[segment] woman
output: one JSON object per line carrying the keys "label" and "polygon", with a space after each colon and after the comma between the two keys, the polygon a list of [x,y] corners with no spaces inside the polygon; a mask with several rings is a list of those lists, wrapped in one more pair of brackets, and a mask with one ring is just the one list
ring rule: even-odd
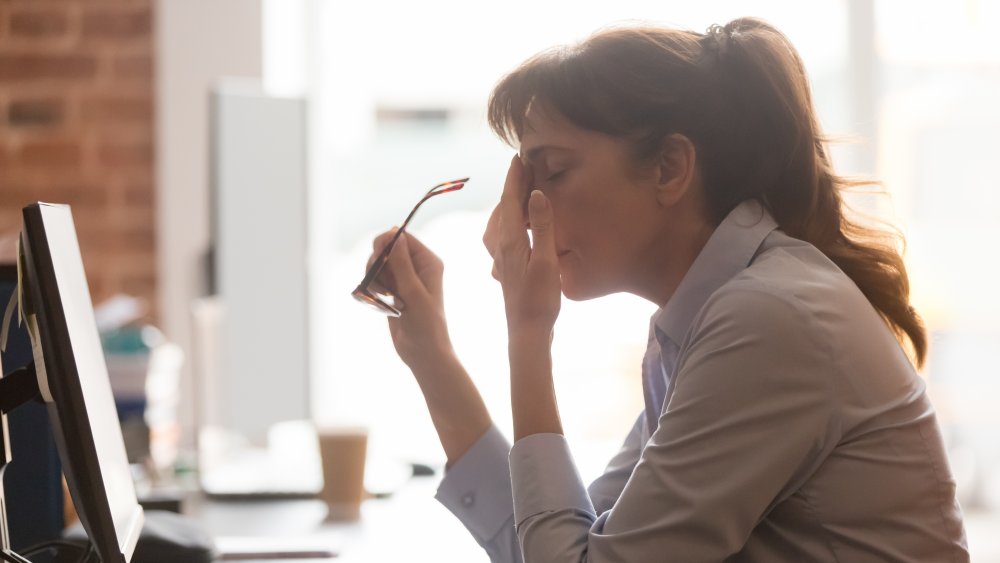
{"label": "woman", "polygon": [[[914,368],[925,359],[927,340],[921,319],[908,303],[908,281],[902,259],[890,243],[846,217],[840,191],[852,183],[834,174],[818,127],[802,62],[786,38],[767,23],[747,17],[700,33],[658,28],[613,29],[595,34],[580,45],[541,53],[501,80],[489,101],[490,124],[501,137],[520,148],[484,237],[503,291],[507,315],[515,444],[512,449],[493,425],[477,391],[452,351],[442,308],[441,262],[409,235],[394,250],[380,282],[406,305],[401,317],[388,321],[395,347],[420,384],[450,464],[437,497],[461,519],[494,561],[762,561],[968,561],[963,524],[935,415]],[[562,294],[577,301],[623,291],[642,296],[660,307],[653,317],[642,376],[646,407],[603,475],[587,488],[581,483],[563,437],[552,382],[550,346]],[[375,240],[376,252],[386,244],[389,232]]]}

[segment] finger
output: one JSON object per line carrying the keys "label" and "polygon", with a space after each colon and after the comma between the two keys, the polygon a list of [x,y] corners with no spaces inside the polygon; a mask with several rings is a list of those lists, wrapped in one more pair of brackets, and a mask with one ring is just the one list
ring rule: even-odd
{"label": "finger", "polygon": [[528,165],[523,166],[522,191],[522,209],[525,217],[527,218],[528,210],[527,212],[530,193],[534,188],[534,178],[533,169]]}
{"label": "finger", "polygon": [[370,270],[374,264],[376,260],[381,253],[381,249],[377,252],[373,252],[370,256],[368,260],[365,268],[366,272]]}
{"label": "finger", "polygon": [[408,242],[409,236],[404,232],[399,238],[389,255],[386,266],[399,293],[406,293],[421,285],[419,283],[419,278],[412,260]]}
{"label": "finger", "polygon": [[491,274],[494,279],[499,281],[500,279],[497,262],[496,262],[499,237],[500,212],[501,210],[499,203],[492,212],[487,224],[483,237],[483,243],[489,254],[494,260],[492,264]]}
{"label": "finger", "polygon": [[553,226],[553,215],[551,205],[546,196],[539,190],[533,190],[530,195],[529,204],[529,219],[533,244],[530,261],[543,261],[553,263],[557,261],[557,254]]}
{"label": "finger", "polygon": [[525,187],[524,182],[524,168],[520,158],[515,155],[512,160],[506,179],[500,203],[500,212],[499,231],[501,244],[510,249],[527,251],[529,245],[525,229],[526,223],[524,208]]}
{"label": "finger", "polygon": [[390,242],[399,228],[395,226],[390,229],[380,234],[373,239],[373,251],[376,255],[382,251]]}
{"label": "finger", "polygon": [[368,260],[366,266],[366,271],[370,270],[372,266],[381,254],[384,249],[390,242],[393,237],[398,230],[398,226],[393,228],[380,234],[373,239],[372,245],[373,251]]}
{"label": "finger", "polygon": [[410,258],[417,272],[421,271],[425,268],[437,265],[440,261],[434,253],[415,236],[408,232],[401,237],[406,240],[406,242]]}
{"label": "finger", "polygon": [[499,238],[499,229],[500,207],[498,204],[492,212],[483,235],[483,243],[491,257],[495,256],[497,246]]}
{"label": "finger", "polygon": [[415,258],[433,254],[433,252],[415,236],[409,232],[405,232],[402,238],[405,238],[412,257]]}
{"label": "finger", "polygon": [[440,295],[443,291],[443,264],[438,256],[425,245],[416,237],[407,232],[404,236],[415,272],[423,284],[435,295]]}
{"label": "finger", "polygon": [[414,239],[407,233],[403,233],[390,254],[386,267],[389,271],[396,290],[393,294],[394,298],[401,303],[405,301],[414,302],[424,302],[440,294],[440,287],[433,284],[429,286],[425,284],[413,261],[413,253],[409,246]]}
{"label": "finger", "polygon": [[394,295],[396,292],[396,287],[397,285],[388,267],[388,262],[386,262],[376,277],[368,285],[369,290],[382,295]]}
{"label": "finger", "polygon": [[517,218],[523,219],[527,194],[525,183],[525,168],[520,158],[516,154],[511,161],[505,181],[500,203],[501,213],[508,217],[508,219]]}

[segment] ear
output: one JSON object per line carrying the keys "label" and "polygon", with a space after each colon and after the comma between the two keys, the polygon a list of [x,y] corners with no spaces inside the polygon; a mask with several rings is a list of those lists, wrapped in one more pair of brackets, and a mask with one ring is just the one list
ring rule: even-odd
{"label": "ear", "polygon": [[684,197],[691,189],[697,178],[697,158],[696,149],[692,141],[687,137],[681,134],[672,134],[664,139],[657,162],[657,200],[661,206],[672,206]]}

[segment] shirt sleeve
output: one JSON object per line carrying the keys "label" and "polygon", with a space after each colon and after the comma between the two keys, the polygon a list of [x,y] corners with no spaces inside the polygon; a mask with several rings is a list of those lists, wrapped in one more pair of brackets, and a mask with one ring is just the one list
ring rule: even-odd
{"label": "shirt sleeve", "polygon": [[493,424],[463,456],[448,469],[437,491],[436,499],[458,518],[488,555],[492,563],[520,563],[522,559],[513,523],[513,504],[508,457],[510,446],[508,441]]}
{"label": "shirt sleeve", "polygon": [[704,307],[684,354],[678,360],[675,391],[616,502],[610,509],[598,514],[583,488],[562,435],[538,434],[520,439],[510,452],[516,527],[525,563],[628,561],[634,563],[673,561],[723,561],[740,551],[753,529],[775,505],[796,490],[835,446],[839,430],[834,415],[829,348],[792,297],[775,295],[760,289],[731,287],[717,293]]}
{"label": "shirt sleeve", "polygon": [[603,474],[593,481],[588,488],[588,493],[596,513],[600,514],[610,509],[618,499],[626,483],[630,477],[639,458],[644,444],[649,436],[646,426],[646,417],[644,412],[640,412],[638,417],[619,450],[608,464]]}
{"label": "shirt sleeve", "polygon": [[[514,526],[513,497],[508,459],[510,448],[508,441],[495,426],[491,426],[487,431],[447,472],[439,487],[436,498],[458,518],[495,563],[521,562],[521,552]],[[589,486],[588,493],[596,510],[602,512],[610,508],[619,497],[639,458],[644,441],[649,437],[645,427],[645,416],[641,412],[618,452],[610,461],[604,473]]]}

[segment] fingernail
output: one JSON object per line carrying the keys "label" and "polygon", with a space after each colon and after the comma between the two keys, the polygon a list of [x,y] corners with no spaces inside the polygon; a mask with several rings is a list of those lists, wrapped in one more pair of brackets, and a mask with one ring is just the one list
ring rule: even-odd
{"label": "fingernail", "polygon": [[544,195],[540,190],[535,189],[531,192],[529,200],[529,208],[534,208],[535,213],[547,210],[548,206],[547,198]]}

